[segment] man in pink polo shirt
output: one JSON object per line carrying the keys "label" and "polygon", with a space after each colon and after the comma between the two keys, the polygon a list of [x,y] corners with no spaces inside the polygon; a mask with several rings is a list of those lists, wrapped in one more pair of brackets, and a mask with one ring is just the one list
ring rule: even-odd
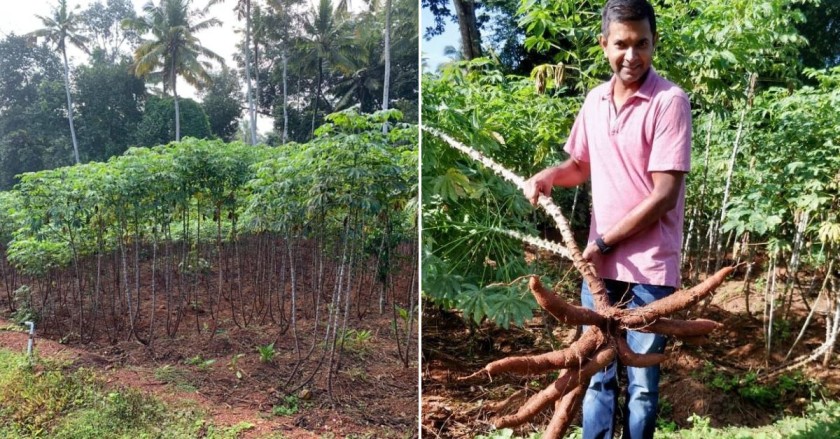
{"label": "man in pink polo shirt", "polygon": [[[592,262],[604,280],[612,302],[626,302],[629,308],[639,307],[672,293],[680,282],[680,257],[684,212],[684,174],[690,170],[691,116],[688,98],[681,89],[658,75],[650,65],[657,39],[655,13],[647,0],[608,0],[602,14],[602,34],[599,41],[614,73],[611,80],[593,89],[587,96],[565,146],[570,158],[558,166],[544,170],[529,179],[525,195],[535,204],[539,194],[549,195],[553,186],[572,187],[592,179],[592,214],[588,244],[583,253],[584,258]],[[652,438],[655,429],[658,400],[659,366],[645,368],[627,367],[628,384],[622,437],[634,439]],[[583,438],[612,438],[614,413],[617,405],[617,367],[615,363],[592,378],[583,403]],[[626,337],[632,349],[640,353],[663,352],[665,347],[665,336],[629,331]],[[582,304],[590,308],[595,307],[586,282],[582,287]]]}

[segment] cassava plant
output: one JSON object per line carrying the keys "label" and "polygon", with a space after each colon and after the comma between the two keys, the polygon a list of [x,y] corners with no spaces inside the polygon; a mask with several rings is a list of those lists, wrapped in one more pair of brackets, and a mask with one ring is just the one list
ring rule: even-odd
{"label": "cassava plant", "polygon": [[[559,208],[548,196],[540,195],[538,203],[554,221],[561,235],[566,248],[531,236],[523,241],[571,259],[575,267],[589,285],[595,300],[596,310],[591,310],[567,303],[542,285],[537,275],[530,275],[529,287],[538,304],[560,322],[569,325],[588,325],[587,329],[579,339],[566,348],[538,355],[526,356],[513,356],[492,362],[479,371],[461,379],[468,380],[510,372],[525,375],[533,375],[558,371],[562,371],[554,382],[524,403],[515,414],[498,417],[493,421],[496,428],[516,427],[526,422],[553,404],[555,412],[542,438],[562,437],[579,407],[590,377],[617,358],[625,365],[635,367],[646,367],[658,364],[666,359],[665,354],[637,354],[630,349],[626,340],[627,330],[668,335],[691,341],[704,337],[723,325],[707,319],[677,320],[667,317],[677,312],[689,308],[711,294],[735,268],[729,267],[724,268],[694,287],[677,291],[666,298],[636,309],[623,309],[610,303],[604,285],[592,265],[586,262],[574,240],[569,224]],[[460,143],[437,129],[423,126],[423,130],[438,137],[451,146],[479,162],[522,190],[525,180],[474,149]]]}

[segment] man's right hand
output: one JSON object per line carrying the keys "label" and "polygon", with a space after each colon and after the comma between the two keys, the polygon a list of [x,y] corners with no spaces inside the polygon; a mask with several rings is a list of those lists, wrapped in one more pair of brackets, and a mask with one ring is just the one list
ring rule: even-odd
{"label": "man's right hand", "polygon": [[564,162],[556,166],[545,169],[536,174],[525,182],[524,195],[530,201],[532,205],[536,206],[540,195],[550,196],[553,186],[574,187],[584,182],[589,178],[590,172],[589,162],[579,162],[570,158]]}
{"label": "man's right hand", "polygon": [[539,197],[541,195],[550,196],[554,181],[557,168],[548,168],[531,177],[525,182],[524,195],[530,201],[533,206],[537,206]]}

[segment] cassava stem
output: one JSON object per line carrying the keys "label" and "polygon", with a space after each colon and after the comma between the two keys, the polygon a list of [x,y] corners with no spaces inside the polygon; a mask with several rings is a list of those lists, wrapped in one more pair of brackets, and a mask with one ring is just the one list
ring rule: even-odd
{"label": "cassava stem", "polygon": [[[551,198],[541,194],[538,199],[538,203],[553,220],[561,234],[564,244],[570,253],[575,267],[583,276],[585,280],[589,285],[596,307],[600,311],[610,307],[609,301],[604,284],[595,271],[594,267],[583,259],[582,254],[576,243],[568,221]],[[461,143],[435,128],[421,125],[421,129],[440,138],[452,147],[480,163],[501,177],[517,186],[521,191],[525,191],[525,179],[519,176],[478,151]]]}

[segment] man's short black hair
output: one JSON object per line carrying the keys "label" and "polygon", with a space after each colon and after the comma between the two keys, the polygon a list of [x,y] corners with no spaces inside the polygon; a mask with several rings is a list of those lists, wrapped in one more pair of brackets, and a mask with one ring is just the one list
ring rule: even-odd
{"label": "man's short black hair", "polygon": [[609,24],[612,22],[619,22],[638,21],[646,19],[649,21],[651,31],[653,35],[656,35],[656,19],[654,10],[651,4],[646,0],[608,0],[603,9],[602,14],[602,35],[606,38],[608,35]]}

